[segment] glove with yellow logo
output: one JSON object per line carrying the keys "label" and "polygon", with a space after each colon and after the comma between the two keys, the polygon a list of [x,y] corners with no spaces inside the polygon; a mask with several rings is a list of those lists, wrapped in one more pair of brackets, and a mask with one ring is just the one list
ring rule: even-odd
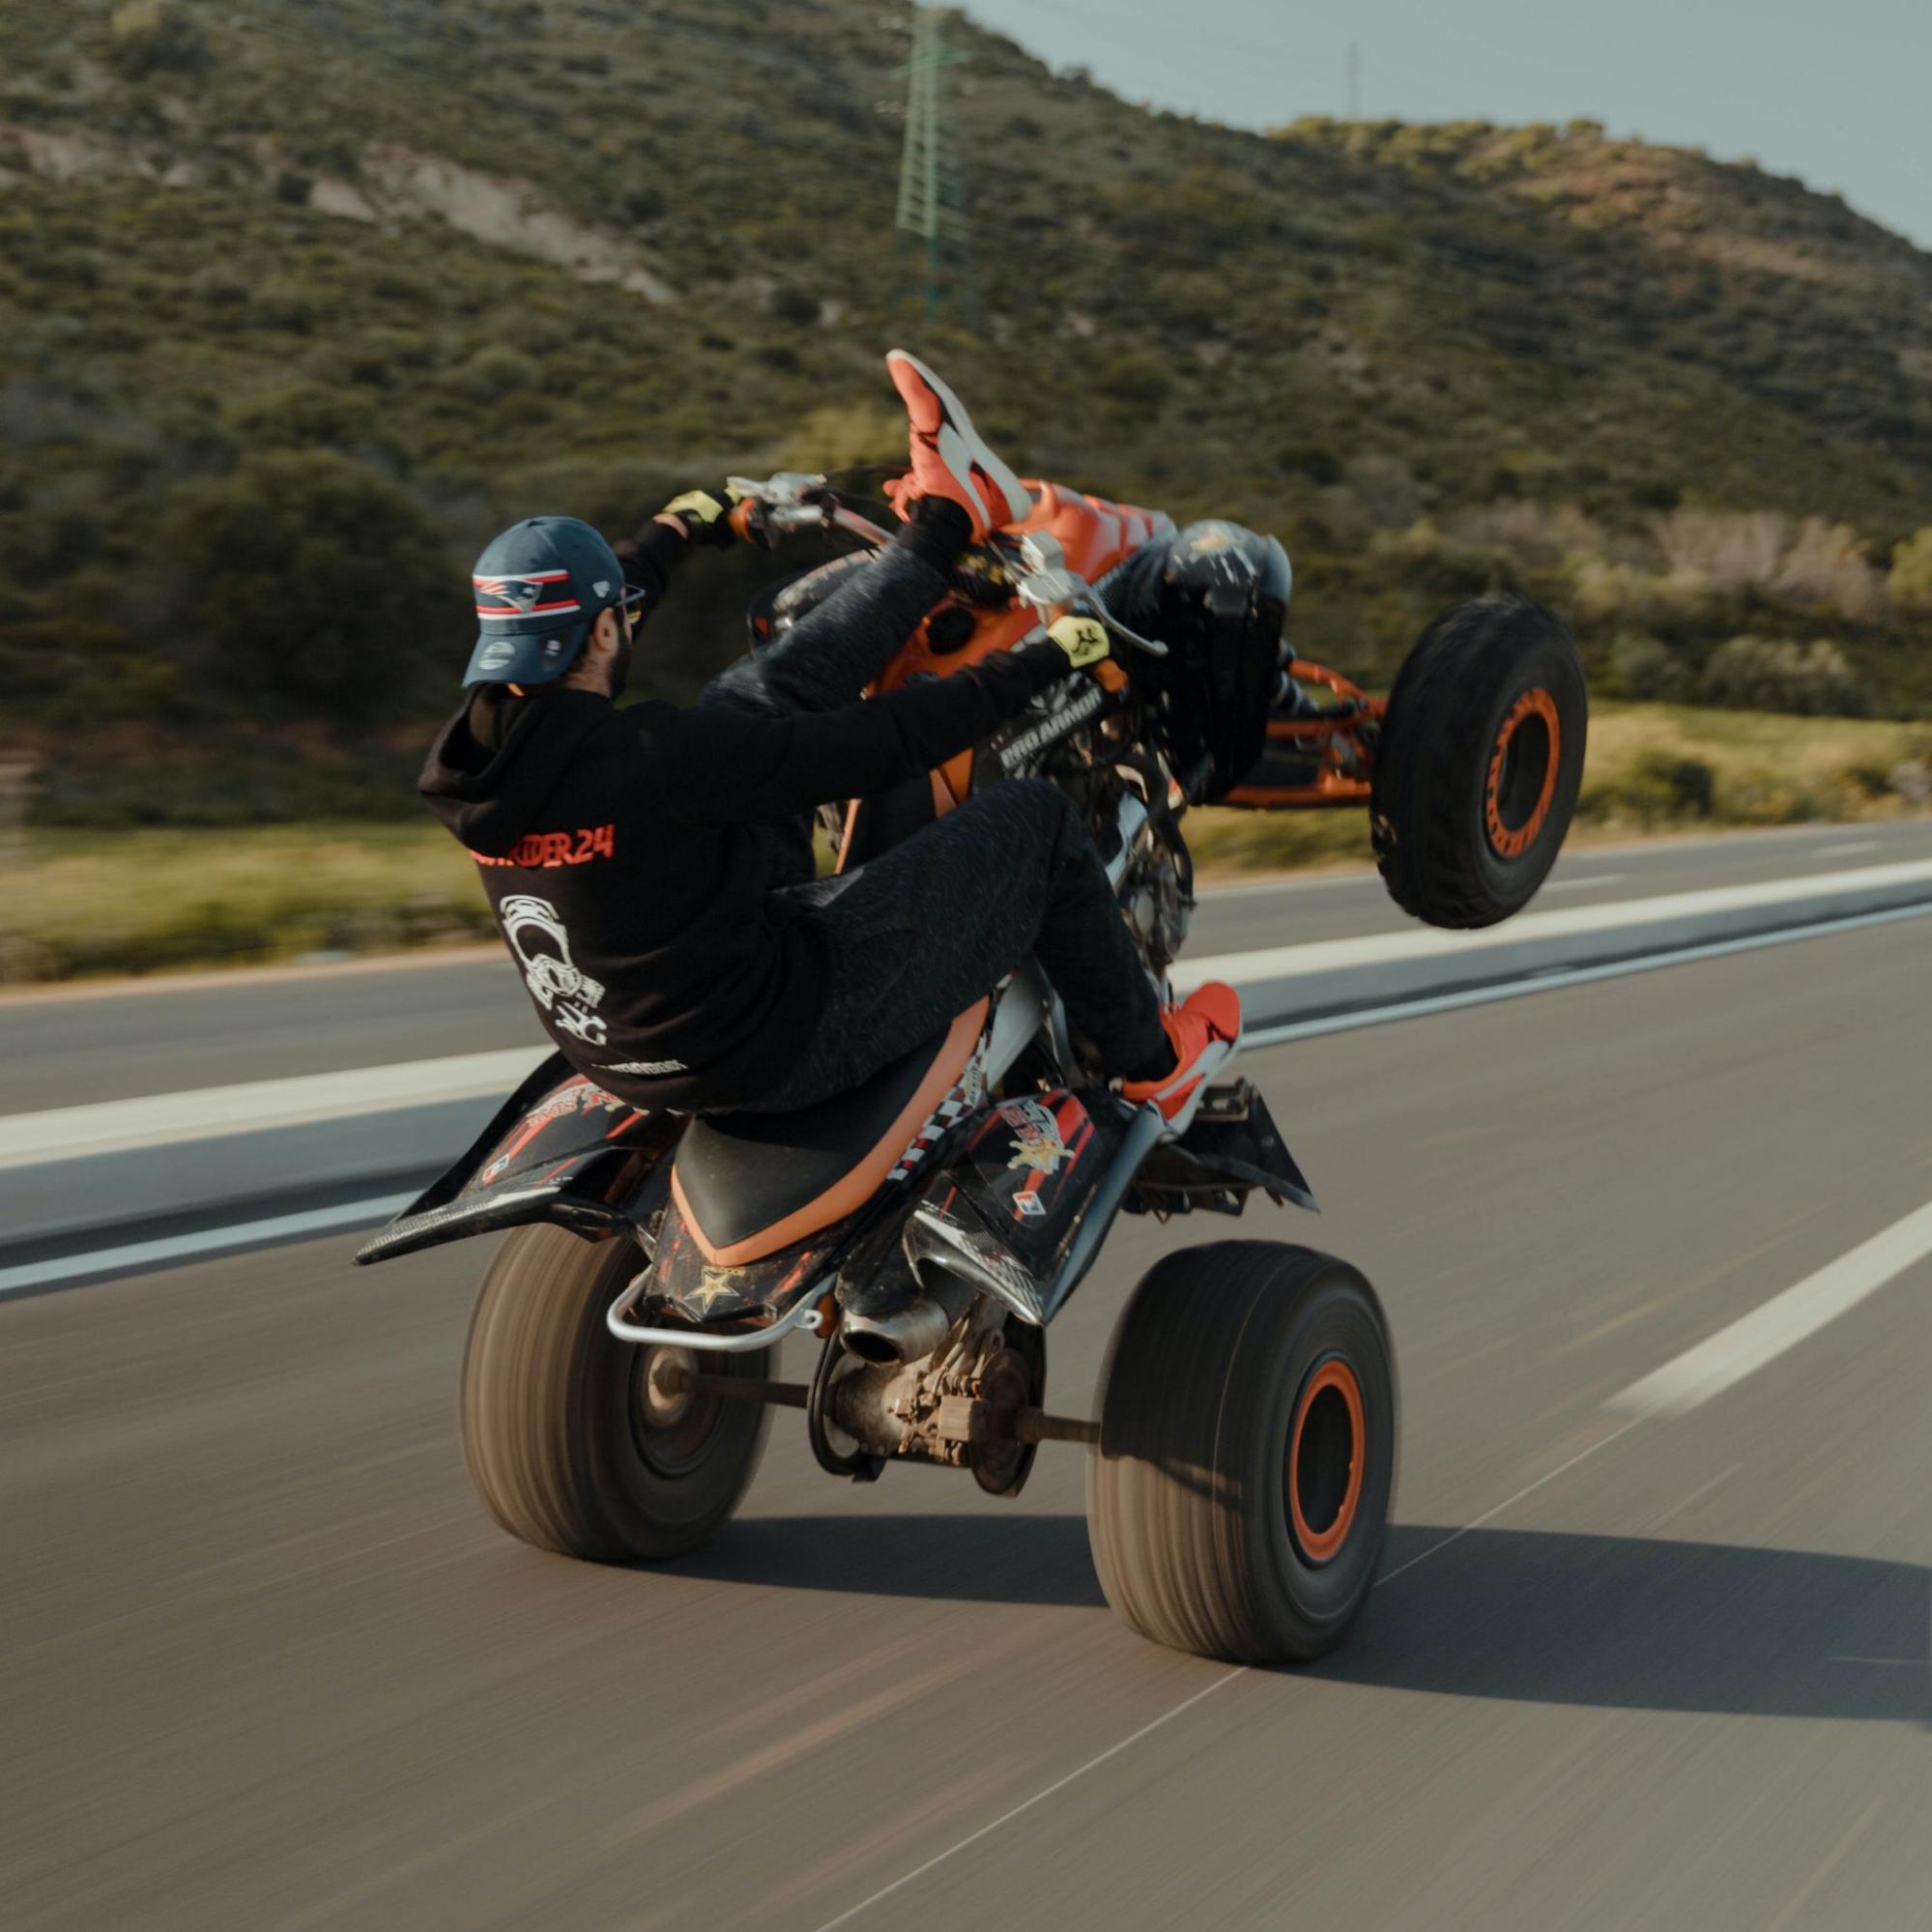
{"label": "glove with yellow logo", "polygon": [[677,528],[693,546],[729,547],[737,539],[751,534],[743,512],[753,506],[726,484],[715,487],[687,490],[671,501],[657,515],[656,521]]}
{"label": "glove with yellow logo", "polygon": [[1056,620],[1048,629],[1048,637],[1064,651],[1074,669],[1087,669],[1107,659],[1110,649],[1109,632],[1101,621],[1091,617],[1069,615]]}
{"label": "glove with yellow logo", "polygon": [[1110,637],[1104,623],[1090,616],[1066,615],[1048,627],[1047,637],[1064,652],[1072,669],[1088,672],[1108,692],[1119,692],[1129,684],[1126,673],[1110,654]]}

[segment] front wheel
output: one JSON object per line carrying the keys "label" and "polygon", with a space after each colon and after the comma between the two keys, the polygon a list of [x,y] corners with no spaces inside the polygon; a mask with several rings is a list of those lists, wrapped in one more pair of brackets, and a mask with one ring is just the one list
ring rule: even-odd
{"label": "front wheel", "polygon": [[1370,824],[1378,866],[1392,898],[1407,912],[1439,928],[1465,929],[1496,924],[1520,909],[1540,887],[1563,846],[1581,782],[1587,728],[1587,689],[1577,649],[1567,628],[1543,607],[1513,594],[1472,599],[1437,621],[1423,636],[1399,671],[1375,748]]}
{"label": "front wheel", "polygon": [[1143,1278],[1123,1313],[1101,1376],[1101,1444],[1089,1463],[1087,1504],[1092,1554],[1108,1602],[1138,1632],[1171,1647],[1239,1662],[1281,1663],[1316,1658],[1340,1644],[1362,1608],[1379,1562],[1396,1476],[1398,1428],[1395,1370],[1384,1318],[1374,1291],[1353,1267],[1316,1252],[1278,1243],[1226,1242],[1168,1255]]}
{"label": "front wheel", "polygon": [[758,1379],[765,1373],[770,1350],[699,1357],[689,1350],[624,1342],[609,1334],[604,1315],[640,1261],[628,1242],[590,1243],[557,1226],[530,1226],[512,1233],[489,1270],[475,1309],[462,1370],[462,1430],[467,1461],[479,1496],[498,1524],[527,1543],[569,1556],[610,1562],[672,1557],[705,1543],[735,1509],[757,1466],[768,1418],[764,1404],[687,1391],[681,1373],[694,1369]]}

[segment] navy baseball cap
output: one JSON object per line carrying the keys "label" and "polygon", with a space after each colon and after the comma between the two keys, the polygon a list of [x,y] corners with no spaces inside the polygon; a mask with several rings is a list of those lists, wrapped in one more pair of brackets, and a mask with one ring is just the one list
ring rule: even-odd
{"label": "navy baseball cap", "polygon": [[524,519],[497,536],[478,557],[472,576],[479,634],[463,681],[466,687],[486,683],[539,684],[553,680],[569,667],[601,612],[625,602],[623,572],[612,547],[591,525],[571,516],[542,516]]}

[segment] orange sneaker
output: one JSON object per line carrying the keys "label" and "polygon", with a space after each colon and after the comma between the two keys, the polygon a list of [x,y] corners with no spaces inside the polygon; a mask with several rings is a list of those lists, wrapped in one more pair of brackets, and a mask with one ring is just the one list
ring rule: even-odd
{"label": "orange sneaker", "polygon": [[886,493],[902,519],[908,517],[915,500],[936,496],[950,499],[966,510],[972,525],[972,541],[982,541],[992,530],[1024,519],[1032,507],[1032,499],[1016,475],[977,434],[958,398],[928,367],[905,351],[893,350],[886,358],[888,370],[908,411],[910,426],[910,473],[886,484]]}
{"label": "orange sneaker", "polygon": [[1164,1008],[1161,1020],[1178,1062],[1173,1072],[1158,1081],[1122,1081],[1121,1096],[1136,1106],[1151,1102],[1161,1110],[1174,1135],[1185,1131],[1196,1113],[1210,1078],[1238,1049],[1243,1020],[1239,995],[1232,987],[1217,981],[1200,985],[1180,1006]]}

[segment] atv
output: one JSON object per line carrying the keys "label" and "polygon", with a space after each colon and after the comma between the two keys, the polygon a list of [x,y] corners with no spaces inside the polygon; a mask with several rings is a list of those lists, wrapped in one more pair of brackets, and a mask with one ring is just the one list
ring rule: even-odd
{"label": "atv", "polygon": [[[775,1406],[801,1409],[810,1452],[830,1475],[871,1483],[895,1461],[950,1465],[996,1496],[1019,1495],[1045,1442],[1085,1445],[1090,1546],[1107,1600],[1139,1633],[1186,1651],[1256,1663],[1312,1658],[1340,1643],[1362,1607],[1379,1562],[1397,1472],[1398,1382],[1378,1296],[1348,1263],[1298,1244],[1226,1240],[1168,1254],[1135,1287],[1115,1326],[1091,1417],[1049,1408],[1047,1330],[1089,1273],[1118,1214],[1242,1213],[1254,1195],[1312,1209],[1315,1199],[1254,1086],[1226,1079],[1176,1139],[1158,1108],[1129,1106],[1071,1036],[1053,990],[1028,966],[920,1049],[829,1104],[793,1113],[687,1116],[635,1110],[550,1056],[530,1075],[465,1155],[357,1256],[367,1263],[475,1234],[509,1228],[476,1304],[463,1369],[462,1426],[471,1476],[498,1523],[536,1546],[600,1562],[675,1559],[716,1533],[745,1494]],[[860,865],[988,783],[1042,775],[1064,787],[1088,822],[1149,973],[1164,979],[1185,941],[1194,896],[1182,817],[1203,801],[1270,809],[1366,803],[1382,873],[1399,904],[1435,923],[1469,926],[1502,919],[1530,897],[1561,846],[1580,774],[1586,702],[1573,644],[1550,615],[1518,599],[1480,599],[1430,627],[1382,702],[1268,640],[1266,664],[1212,662],[1226,634],[1145,635],[1109,602],[1109,573],[1173,531],[1166,517],[1038,483],[1031,516],[976,549],[879,684],[955,671],[1073,617],[1106,625],[1118,650],[928,779],[833,814],[838,867]],[[887,539],[884,530],[809,476],[733,483],[766,530],[836,529],[858,547],[760,596],[750,614],[753,646],[784,629]],[[775,1380],[777,1343],[795,1334],[818,1343],[808,1379]]]}

